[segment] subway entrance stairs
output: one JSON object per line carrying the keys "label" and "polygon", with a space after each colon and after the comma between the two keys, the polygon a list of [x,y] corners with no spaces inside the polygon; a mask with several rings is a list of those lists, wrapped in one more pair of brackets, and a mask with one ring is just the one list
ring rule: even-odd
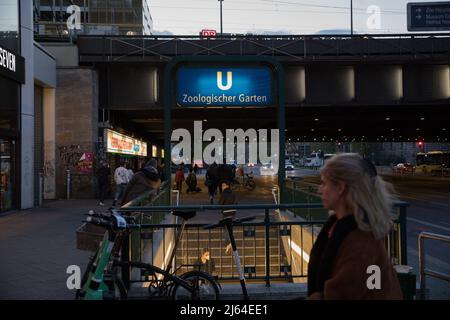
{"label": "subway entrance stairs", "polygon": [[[222,212],[209,211],[207,212],[198,212],[196,217],[188,222],[175,257],[175,268],[180,274],[198,267],[199,260],[204,249],[209,248],[211,261],[214,261],[215,268],[211,273],[218,278],[221,283],[239,283],[239,277],[231,249],[226,253],[226,247],[228,243],[225,228],[206,230],[197,225],[217,223],[222,217]],[[234,226],[234,235],[247,283],[264,284],[267,273],[266,256],[266,229],[263,224],[265,214],[264,210],[237,210],[236,219],[255,215],[256,219],[250,222],[250,226]],[[268,228],[269,255],[270,259],[269,268],[269,276],[278,278],[270,283],[288,283],[292,281],[287,278],[283,279],[284,275],[289,276],[291,271],[281,237],[283,231],[278,225]],[[273,204],[274,200],[271,187],[277,184],[277,177],[254,177],[258,187],[254,191],[240,190],[234,190],[238,204]],[[191,205],[210,204],[206,188],[201,177],[199,177],[198,186],[202,188],[201,192],[187,194],[184,187],[179,197],[179,205]],[[275,213],[272,209],[269,213],[270,221],[277,222]],[[220,196],[218,192],[214,203],[217,203]]]}
{"label": "subway entrance stairs", "polygon": [[[224,228],[220,228],[212,230],[205,230],[201,227],[195,228],[189,228],[189,225],[185,230],[184,234],[177,251],[176,256],[175,265],[178,272],[183,273],[197,267],[204,248],[209,249],[211,259],[214,263],[215,267],[211,274],[218,277],[221,281],[226,280],[232,280],[239,281],[239,276],[234,261],[232,250],[227,253],[226,250],[225,232]],[[241,262],[247,281],[258,282],[263,282],[266,275],[266,231],[264,226],[248,226],[250,227],[237,226],[234,231],[237,247],[241,258]],[[270,269],[270,275],[280,277],[284,274],[289,275],[289,267],[278,228],[270,228],[269,233]],[[290,282],[286,280],[283,282]]]}

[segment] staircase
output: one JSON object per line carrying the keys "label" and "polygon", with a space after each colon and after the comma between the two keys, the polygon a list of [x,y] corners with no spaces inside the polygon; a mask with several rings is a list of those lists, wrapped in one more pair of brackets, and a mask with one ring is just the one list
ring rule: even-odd
{"label": "staircase", "polygon": [[[215,262],[215,272],[212,274],[222,280],[229,280],[240,279],[234,262],[232,253],[226,255],[225,250],[226,244],[224,240],[224,229],[205,230],[201,228],[190,228],[187,226],[177,250],[175,260],[175,264],[177,271],[177,275],[193,269],[198,260],[201,256],[204,248],[209,248],[211,257]],[[266,251],[265,226],[238,226],[234,228],[234,233],[238,249],[241,259],[241,263],[247,280],[263,280],[266,275]],[[270,275],[280,277],[290,273],[287,261],[279,233],[279,227],[272,227],[269,229],[270,259]]]}

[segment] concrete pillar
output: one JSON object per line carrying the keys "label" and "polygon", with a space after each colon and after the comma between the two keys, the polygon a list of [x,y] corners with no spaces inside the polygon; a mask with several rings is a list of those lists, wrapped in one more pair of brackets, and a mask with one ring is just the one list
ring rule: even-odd
{"label": "concrete pillar", "polygon": [[319,65],[321,66],[311,66],[306,69],[306,100],[308,104],[316,105],[331,105],[349,103],[355,98],[355,87],[354,70],[352,66],[347,66]]}
{"label": "concrete pillar", "polygon": [[56,140],[56,163],[55,167],[56,175],[56,197],[63,198],[66,196],[66,170],[71,170],[72,174],[71,194],[73,198],[93,198],[95,195],[95,179],[94,172],[90,173],[77,173],[77,163],[85,153],[92,153],[96,159],[98,135],[98,78],[97,73],[94,69],[86,68],[57,68],[56,106],[55,113],[56,122],[55,126],[56,130],[55,134]]}
{"label": "concrete pillar", "polygon": [[304,101],[306,97],[305,74],[305,67],[290,66],[285,69],[285,74],[286,82],[285,80],[286,96],[286,105],[293,104],[298,105]]}
{"label": "concrete pillar", "polygon": [[43,93],[44,137],[44,199],[56,199],[56,188],[55,157],[56,142],[55,135],[55,88],[44,88]]}
{"label": "concrete pillar", "polygon": [[34,112],[34,82],[33,65],[34,65],[33,28],[32,24],[33,18],[33,9],[32,11],[33,2],[28,0],[20,0],[20,23],[21,45],[21,54],[25,59],[25,84],[22,85],[21,92],[21,108],[20,112],[21,142],[21,187],[20,208],[25,209],[33,207],[34,203]]}

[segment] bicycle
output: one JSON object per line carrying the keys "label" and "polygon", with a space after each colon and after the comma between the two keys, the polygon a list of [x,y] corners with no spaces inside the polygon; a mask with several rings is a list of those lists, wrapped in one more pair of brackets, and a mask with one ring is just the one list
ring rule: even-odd
{"label": "bicycle", "polygon": [[145,227],[145,225],[134,224],[134,218],[121,216],[116,210],[112,210],[110,215],[95,213],[90,213],[85,222],[106,228],[105,234],[97,252],[91,257],[81,282],[81,287],[76,294],[76,299],[96,300],[109,299],[116,299],[118,290],[120,300],[129,298],[128,291],[119,274],[119,270],[123,268],[138,268],[149,283],[148,291],[150,299],[160,298],[164,299],[215,300],[220,299],[219,286],[214,277],[204,272],[193,270],[178,276],[170,271],[173,260],[187,220],[195,216],[195,212],[174,211],[173,214],[182,218],[183,222],[175,242],[169,263],[164,271],[153,265],[140,262],[120,260],[120,251],[123,242],[134,229]]}
{"label": "bicycle", "polygon": [[233,231],[233,226],[242,224],[244,222],[250,221],[255,219],[255,216],[247,217],[242,218],[233,220],[232,215],[219,221],[218,223],[209,225],[202,227],[205,229],[212,229],[220,227],[225,227],[227,230],[232,247],[234,258],[235,265],[237,269],[239,276],[241,288],[244,296],[244,300],[249,300],[249,296],[247,291],[245,279],[243,271],[241,265],[241,261],[237,247]]}

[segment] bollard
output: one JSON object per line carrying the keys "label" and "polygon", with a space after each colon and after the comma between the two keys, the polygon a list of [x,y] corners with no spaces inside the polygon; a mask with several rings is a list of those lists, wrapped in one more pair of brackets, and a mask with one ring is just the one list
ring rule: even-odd
{"label": "bollard", "polygon": [[43,206],[43,201],[44,183],[44,176],[42,171],[40,172],[39,173],[39,190],[38,206],[41,207]]}
{"label": "bollard", "polygon": [[70,170],[66,170],[66,176],[67,192],[66,190],[67,196],[67,200],[71,200],[70,199],[71,194],[70,196],[71,179]]}

